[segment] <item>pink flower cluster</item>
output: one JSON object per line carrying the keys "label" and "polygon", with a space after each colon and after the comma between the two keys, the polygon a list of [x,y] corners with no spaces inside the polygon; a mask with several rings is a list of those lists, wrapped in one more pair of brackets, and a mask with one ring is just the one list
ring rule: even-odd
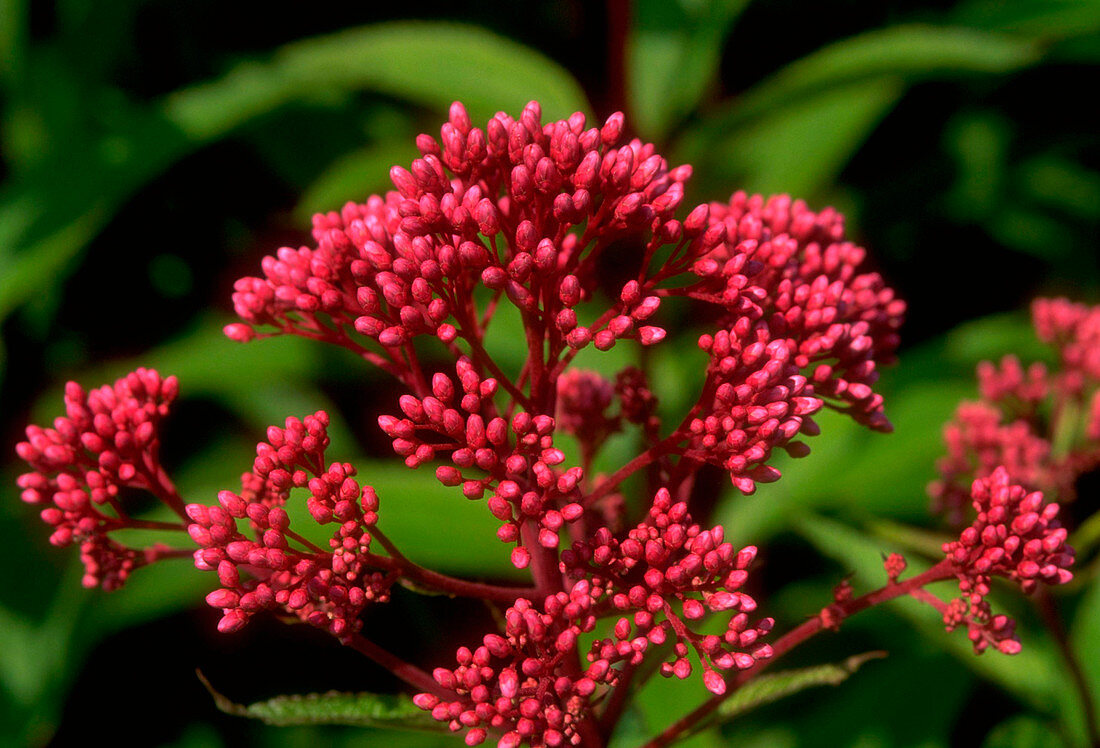
{"label": "pink flower cluster", "polygon": [[698,258],[692,269],[703,281],[692,293],[705,296],[725,309],[730,319],[741,325],[737,335],[743,340],[781,341],[788,349],[790,362],[806,372],[814,395],[839,401],[854,418],[878,430],[891,429],[882,409],[882,398],[871,389],[878,377],[877,364],[889,363],[898,344],[898,332],[906,307],[877,273],[860,272],[867,251],[844,238],[843,217],[831,208],[817,214],[785,195],[766,199],[738,192],[725,204],[713,203],[709,206],[708,235],[716,231],[721,241]]}
{"label": "pink flower cluster", "polygon": [[477,745],[485,740],[489,728],[503,733],[497,747],[510,748],[525,744],[540,748],[582,744],[581,725],[588,716],[593,695],[616,682],[617,673],[607,660],[596,660],[581,672],[575,658],[578,637],[593,630],[596,623],[595,606],[604,591],[581,579],[567,592],[559,592],[546,598],[541,611],[522,597],[504,612],[504,635],[488,634],[474,651],[462,646],[455,655],[459,666],[452,670],[437,668],[432,675],[441,687],[455,696],[452,700],[425,693],[417,695],[413,701],[455,731],[467,730],[466,745]]}
{"label": "pink flower cluster", "polygon": [[944,513],[952,524],[962,523],[969,500],[972,480],[990,475],[1002,465],[1014,481],[1032,490],[1041,490],[1065,503],[1073,500],[1077,477],[1100,464],[1100,307],[1090,307],[1060,299],[1038,299],[1032,306],[1033,325],[1040,339],[1054,347],[1060,364],[1052,372],[1039,362],[1025,368],[1015,356],[1007,356],[998,364],[983,361],[977,369],[982,401],[960,404],[953,420],[943,430],[948,453],[937,463],[941,478],[928,487],[936,510]]}
{"label": "pink flower cluster", "polygon": [[84,585],[112,590],[122,586],[133,569],[159,559],[169,550],[159,544],[143,549],[130,548],[112,539],[111,532],[143,524],[131,519],[125,508],[123,489],[136,489],[154,494],[175,508],[182,509],[182,503],[160,464],[158,427],[179,392],[176,377],[161,378],[155,370],[140,369],[114,382],[87,393],[75,382],[68,382],[64,393],[66,415],[55,420],[52,428],[26,427],[27,440],[17,444],[16,452],[33,470],[17,478],[24,502],[44,506],[40,517],[53,528],[50,542],[61,547],[78,542],[85,567]]}
{"label": "pink flower cluster", "polygon": [[[585,128],[585,117],[579,113],[567,120],[541,125],[539,105],[530,103],[517,121],[500,112],[484,129],[473,127],[462,105],[456,103],[441,133],[442,147],[427,135],[416,139],[422,154],[407,170],[396,166],[390,173],[398,190],[314,219],[315,248],[285,249],[263,261],[264,277],[238,280],[233,305],[248,325],[230,325],[225,332],[239,341],[253,338],[256,325],[345,345],[401,377],[408,344],[416,335],[430,334],[449,344],[459,336],[480,345],[484,322],[470,314],[469,298],[478,285],[504,295],[526,315],[525,320],[546,330],[556,356],[564,346],[611,348],[620,337],[636,337],[646,344],[661,340],[664,330],[641,324],[657,310],[659,298],[643,293],[638,283],[628,283],[611,313],[588,325],[580,324],[574,307],[592,292],[594,259],[616,238],[642,231],[650,233],[654,247],[680,236],[679,223],[671,218],[683,197],[682,182],[690,176],[690,166],[670,171],[664,159],[638,140],[617,148],[622,130],[622,115],[612,116],[602,128]],[[378,343],[382,351],[364,348],[364,337]],[[532,369],[532,377],[546,376],[540,369]],[[583,224],[583,235],[570,230]]]}
{"label": "pink flower cluster", "polygon": [[[418,136],[419,159],[390,171],[396,190],[313,218],[314,247],[282,248],[261,262],[261,274],[236,281],[232,302],[242,321],[224,328],[238,342],[283,332],[343,346],[394,376],[406,391],[377,422],[409,469],[431,465],[439,482],[487,505],[517,568],[530,570],[533,586],[522,590],[449,577],[413,564],[378,530],[378,498],[348,464],[327,462],[328,420],[324,412],[270,429],[239,492],[221,491],[215,505],[182,504],[156,462],[156,428],[175,392],[175,381],[141,371],[86,399],[74,384],[67,396],[70,414],[52,430],[32,429],[19,450],[36,471],[20,479],[27,501],[53,504],[44,514],[59,541],[80,540],[99,561],[89,575],[111,587],[145,556],[104,546],[109,530],[133,524],[118,507],[117,487],[134,486],[155,492],[185,520],[197,568],[216,572],[220,585],[206,600],[222,612],[220,631],[238,631],[258,612],[281,612],[309,622],[382,663],[420,690],[415,702],[476,746],[495,733],[502,748],[600,744],[617,717],[635,671],[660,648],[662,675],[688,678],[698,661],[706,689],[722,695],[730,681],[773,655],[770,617],[755,618],[756,601],[744,591],[756,547],[733,548],[720,525],[704,530],[689,513],[691,474],[705,463],[720,466],[744,495],[781,476],[771,463],[776,448],[798,457],[810,451],[798,437],[819,433],[813,415],[829,406],[878,431],[891,429],[875,386],[879,365],[892,360],[905,307],[877,273],[863,270],[866,251],[845,239],[842,217],[830,208],[817,214],[791,198],[733,195],[728,203],[701,205],[677,219],[690,166],[671,167],[649,144],[624,138],[621,113],[592,128],[583,114],[544,124],[536,102],[515,118],[499,112],[480,129],[456,102],[438,138]],[[428,675],[361,636],[359,615],[403,578],[449,594],[465,594],[505,604],[503,629],[456,653],[457,666]],[[700,399],[678,425],[665,430],[644,369],[629,366],[609,377],[570,367],[584,348],[606,351],[626,340],[648,347],[664,340],[660,306],[668,297],[682,297],[705,327],[698,344],[707,355]],[[606,477],[588,475],[609,434],[637,428],[642,451]],[[523,335],[507,342],[527,353],[518,371],[508,371],[492,355],[502,307],[522,321]],[[286,503],[300,490],[314,523],[331,530],[326,547],[291,525]],[[643,470],[655,498],[640,523],[623,497],[625,481]],[[998,531],[1000,515],[988,508],[979,538]],[[1022,576],[1039,557],[1022,550],[1012,573]],[[582,646],[604,616],[617,619],[609,632]],[[993,574],[1003,572],[991,546],[982,550]],[[1030,499],[1012,499],[1008,511],[1027,514]],[[610,261],[622,271],[609,283],[601,266]],[[116,520],[94,509],[105,502],[116,506]],[[1050,523],[1025,529],[1053,538]],[[976,595],[986,577],[966,577]],[[987,562],[966,556],[967,570]]]}
{"label": "pink flower cluster", "polygon": [[1066,544],[1067,532],[1058,521],[1059,505],[1045,502],[1041,491],[1030,492],[1014,482],[1005,467],[998,467],[991,475],[974,481],[970,497],[978,515],[956,540],[944,544],[943,549],[949,561],[954,565],[963,597],[950,604],[945,613],[945,622],[950,630],[965,622],[976,652],[980,652],[990,645],[1007,654],[1019,652],[1020,644],[1015,635],[1013,622],[1004,615],[993,615],[986,599],[993,576],[1004,577],[1018,584],[1025,593],[1032,593],[1040,582],[1050,585],[1063,584],[1073,579],[1068,567],[1073,563],[1074,550]]}
{"label": "pink flower cluster", "polygon": [[732,331],[702,336],[698,345],[711,355],[705,392],[713,391],[711,406],[706,415],[694,418],[689,425],[692,446],[704,461],[716,462],[730,472],[732,483],[744,494],[754,493],[756,482],[772,482],[780,477],[779,471],[767,463],[774,448],[781,447],[797,458],[809,453],[805,443],[791,441],[798,433],[815,434],[820,432],[810,416],[823,407],[823,400],[813,396],[813,387],[791,361],[791,348],[785,340],[769,340],[766,328],[739,334],[738,326],[749,329],[749,318],[743,316]]}
{"label": "pink flower cluster", "polygon": [[[748,577],[747,569],[758,552],[754,546],[738,550],[723,540],[725,530],[719,525],[708,531],[693,523],[685,502],[673,502],[667,489],[659,489],[646,519],[620,541],[606,528],[601,528],[588,540],[562,553],[562,568],[573,578],[585,578],[612,592],[610,600],[613,610],[630,615],[617,620],[613,637],[594,643],[590,657],[613,662],[617,657],[638,665],[651,645],[661,645],[674,639],[673,660],[662,665],[661,674],[685,679],[693,672],[688,656],[690,647],[701,662],[705,686],[714,693],[724,693],[725,682],[716,670],[746,669],[771,655],[771,647],[761,641],[775,623],[769,618],[749,623],[757,602],[741,590]],[[688,625],[701,619],[709,612],[727,613],[730,617],[723,635],[696,633]]]}
{"label": "pink flower cluster", "polygon": [[[451,464],[437,467],[436,478],[446,486],[461,486],[464,497],[475,500],[492,491],[487,503],[491,513],[503,523],[497,536],[505,543],[521,543],[513,550],[513,560],[519,568],[526,568],[531,554],[524,546],[520,528],[525,521],[535,522],[538,544],[545,549],[557,549],[562,524],[578,518],[583,508],[575,502],[583,472],[578,466],[561,472],[553,468],[565,461],[565,453],[553,446],[554,419],[547,415],[516,414],[509,422],[501,416],[483,417],[495,411],[491,401],[497,386],[496,379],[481,379],[469,360],[463,357],[456,364],[459,387],[442,372],[432,376],[432,394],[422,398],[404,394],[398,401],[405,417],[383,415],[379,419],[380,428],[393,439],[394,449],[411,469],[435,458],[437,451],[449,451]],[[459,390],[463,394],[456,404]]]}
{"label": "pink flower cluster", "polygon": [[[189,504],[186,509],[191,522],[187,531],[200,549],[193,553],[197,569],[216,571],[222,587],[207,595],[208,604],[224,612],[218,627],[221,632],[239,631],[257,611],[281,609],[346,641],[360,628],[359,615],[368,603],[387,601],[394,577],[379,570],[370,553],[371,536],[367,530],[377,521],[378,498],[370,486],[361,487],[354,477],[356,470],[347,463],[326,463],[328,415],[321,411],[302,420],[288,417],[285,428],[269,427],[267,442],[259,443],[252,473],[244,474],[242,492],[221,491],[216,506]],[[293,488],[308,488],[307,509],[317,525],[337,525],[325,551],[292,531],[285,504]],[[240,531],[238,523],[248,519],[251,537]],[[294,548],[290,541],[296,541],[305,548]]]}

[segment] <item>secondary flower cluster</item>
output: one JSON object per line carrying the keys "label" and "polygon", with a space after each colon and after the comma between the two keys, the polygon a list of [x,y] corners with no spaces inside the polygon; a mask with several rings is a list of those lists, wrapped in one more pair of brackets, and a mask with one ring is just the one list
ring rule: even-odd
{"label": "secondary flower cluster", "polygon": [[[193,554],[197,569],[216,571],[222,587],[207,595],[207,603],[224,611],[217,628],[224,633],[240,630],[257,611],[283,609],[345,641],[360,628],[359,615],[367,603],[387,601],[394,578],[379,570],[371,556],[369,528],[377,521],[378,498],[371,486],[361,487],[354,477],[356,470],[347,463],[326,463],[328,416],[323,410],[302,420],[288,417],[285,428],[269,427],[267,442],[259,444],[252,473],[243,475],[241,492],[221,491],[216,506],[189,504],[186,509],[191,522],[187,531],[200,549]],[[337,524],[327,552],[290,530],[290,520],[284,506],[293,488],[308,488],[307,510],[318,525]],[[252,537],[239,531],[238,521],[248,520]],[[292,548],[290,540],[298,541],[305,549]]]}
{"label": "secondary flower cluster", "polygon": [[522,546],[521,527],[526,521],[534,522],[537,544],[546,549],[558,548],[558,532],[565,522],[579,518],[583,508],[574,501],[583,472],[578,466],[559,472],[552,467],[563,463],[566,454],[553,446],[554,418],[520,411],[508,421],[496,414],[492,399],[497,387],[496,379],[481,379],[468,358],[461,357],[455,365],[462,395],[458,403],[460,410],[454,407],[458,389],[452,379],[439,372],[432,377],[432,394],[422,398],[404,394],[398,401],[405,417],[386,415],[379,417],[380,428],[393,439],[394,449],[411,469],[434,459],[438,450],[450,451],[450,464],[437,467],[436,478],[446,486],[460,486],[466,499],[480,499],[488,489],[492,491],[487,507],[503,524],[497,536],[505,543],[520,543],[511,555],[518,568],[526,568],[531,552]]}
{"label": "secondary flower cluster", "polygon": [[948,559],[955,567],[962,597],[949,604],[945,612],[945,622],[950,630],[965,622],[976,651],[980,653],[990,645],[1009,655],[1020,651],[1020,643],[1014,632],[1015,624],[1006,616],[992,614],[987,598],[993,576],[999,576],[1017,583],[1025,593],[1032,593],[1040,582],[1050,585],[1063,584],[1072,579],[1073,549],[1066,545],[1067,532],[1058,521],[1059,505],[1054,503],[1045,503],[1041,491],[1030,492],[1013,482],[1006,468],[999,467],[989,476],[975,480],[971,489],[972,504],[978,515],[956,540],[944,544],[943,549]]}
{"label": "secondary flower cluster", "polygon": [[[750,546],[739,551],[723,539],[725,530],[719,525],[707,531],[693,523],[685,502],[673,502],[667,489],[659,489],[646,519],[620,541],[606,528],[599,529],[588,542],[576,543],[562,554],[562,567],[572,578],[585,578],[613,592],[610,600],[613,610],[630,615],[617,620],[613,637],[596,642],[588,658],[606,660],[625,659],[637,666],[645,656],[650,644],[660,645],[673,638],[673,661],[662,664],[661,674],[685,679],[690,675],[689,646],[702,663],[704,683],[714,693],[724,693],[725,682],[716,670],[746,669],[771,655],[771,647],[761,642],[775,622],[767,617],[751,625],[749,616],[757,607],[754,599],[740,590],[748,578],[747,570],[758,550]],[[709,612],[731,612],[724,635],[704,634],[689,629],[689,622],[701,619]]]}
{"label": "secondary flower cluster", "polygon": [[724,308],[731,319],[742,323],[739,335],[743,340],[785,341],[791,362],[808,374],[813,394],[838,400],[855,419],[881,431],[891,429],[882,409],[882,398],[873,391],[878,365],[892,360],[905,307],[877,273],[859,272],[867,251],[844,238],[843,217],[831,208],[817,214],[785,195],[766,199],[738,192],[725,204],[712,203],[709,207],[708,234],[716,229],[722,241],[697,259],[692,269],[703,281],[691,291],[696,295],[704,295]]}
{"label": "secondary flower cluster", "polygon": [[541,610],[522,598],[504,612],[504,635],[488,634],[474,651],[462,646],[457,653],[458,666],[452,670],[437,667],[432,676],[441,687],[455,696],[446,700],[425,692],[416,696],[414,702],[455,731],[467,730],[466,745],[477,745],[485,740],[488,728],[504,733],[496,745],[506,748],[527,744],[537,747],[582,744],[582,726],[590,714],[592,696],[600,689],[614,683],[618,674],[606,660],[597,660],[582,672],[575,659],[578,637],[593,630],[596,623],[595,606],[605,591],[581,579],[569,591],[547,596]]}
{"label": "secondary flower cluster", "polygon": [[977,369],[982,401],[960,404],[953,421],[944,428],[947,455],[937,463],[941,478],[928,487],[936,510],[945,513],[953,525],[962,523],[969,500],[972,479],[988,476],[1001,465],[1015,481],[1032,490],[1041,490],[1065,503],[1075,498],[1075,482],[1080,475],[1100,465],[1100,309],[1059,299],[1038,299],[1032,306],[1033,325],[1040,339],[1054,348],[1059,362],[1054,371],[1037,362],[1025,369],[1015,356],[1007,356],[998,364],[983,362]]}
{"label": "secondary flower cluster", "polygon": [[179,392],[176,377],[162,378],[155,370],[139,369],[114,383],[86,393],[76,382],[68,382],[64,396],[66,415],[55,419],[53,428],[26,427],[27,440],[17,444],[16,452],[33,470],[17,478],[24,502],[42,506],[41,518],[54,529],[49,541],[58,547],[78,543],[85,568],[84,585],[112,590],[123,585],[133,570],[171,552],[160,543],[144,549],[129,548],[111,537],[111,532],[150,524],[132,521],[125,508],[125,488],[150,492],[181,513],[182,503],[160,464],[158,427]]}

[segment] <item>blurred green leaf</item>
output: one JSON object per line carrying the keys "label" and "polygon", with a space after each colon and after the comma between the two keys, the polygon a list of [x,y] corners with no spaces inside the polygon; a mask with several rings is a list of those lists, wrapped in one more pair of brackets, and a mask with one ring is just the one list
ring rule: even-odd
{"label": "blurred green leaf", "polygon": [[849,657],[842,662],[765,674],[753,678],[720,705],[717,711],[718,719],[722,721],[731,720],[758,708],[811,688],[823,686],[838,686],[849,678],[867,661],[887,657],[887,652],[875,651]]}
{"label": "blurred green leaf", "polygon": [[[429,466],[410,471],[399,459],[388,461],[368,460],[355,462],[361,481],[374,487],[380,499],[379,526],[386,534],[413,562],[444,572],[493,579],[525,579],[527,574],[516,569],[510,562],[510,547],[497,539],[496,534],[499,524],[488,511],[483,500],[472,501],[463,497],[460,489],[444,487],[435,478],[433,469]],[[464,538],[463,551],[455,554],[455,538]]]}
{"label": "blurred green leaf", "polygon": [[383,193],[393,187],[389,177],[389,169],[395,164],[406,163],[419,155],[411,139],[378,143],[346,154],[328,167],[310,186],[300,200],[295,212],[297,220],[305,225],[312,214],[332,210],[338,210],[349,201],[362,202],[367,195]]}
{"label": "blurred green leaf", "polygon": [[19,306],[53,283],[58,276],[63,276],[76,251],[90,241],[107,224],[108,212],[105,205],[97,204],[74,220],[40,240],[26,247],[17,255],[8,257],[0,275],[3,279],[0,289],[0,322]]}
{"label": "blurred green leaf", "polygon": [[779,110],[833,87],[894,77],[910,82],[931,78],[974,73],[1004,73],[1024,67],[1038,59],[1039,50],[1032,42],[1008,36],[962,28],[909,24],[874,30],[831,44],[787,66],[766,80],[716,110],[686,137],[683,146],[685,160],[692,161],[707,157],[710,144],[723,138],[724,134],[756,118],[774,115]]}
{"label": "blurred green leaf", "polygon": [[[229,320],[215,315],[203,315],[192,329],[164,345],[148,350],[131,359],[111,361],[81,374],[84,384],[92,386],[111,382],[140,366],[156,369],[165,375],[178,375],[185,396],[204,395],[217,398],[231,410],[236,410],[237,399],[242,398],[241,405],[264,405],[250,399],[249,394],[263,388],[268,381],[286,386],[297,383],[309,388],[308,380],[320,373],[325,359],[318,352],[319,344],[292,336],[277,336],[247,344],[230,341],[220,331]],[[52,419],[59,406],[61,386],[40,398],[32,412],[32,421],[44,422]],[[261,428],[271,424],[270,417],[265,415]],[[263,412],[274,413],[273,402]],[[263,382],[258,379],[257,372],[264,372]],[[287,416],[284,412],[276,421],[280,422]]]}
{"label": "blurred green leaf", "polygon": [[1010,718],[994,727],[983,742],[981,748],[1064,748],[1065,743],[1058,738],[1057,734],[1047,722],[1030,715],[1021,715]]}
{"label": "blurred green leaf", "polygon": [[215,690],[202,673],[197,671],[197,676],[210,693],[219,709],[228,714],[260,720],[267,724],[279,726],[324,724],[407,729],[435,732],[445,731],[448,726],[433,719],[429,713],[415,706],[408,696],[390,694],[328,692],[323,694],[285,695],[246,705],[237,704]]}
{"label": "blurred green leaf", "polygon": [[970,223],[987,219],[998,205],[1005,187],[1009,143],[1012,135],[1012,124],[1000,114],[988,111],[961,113],[953,117],[947,126],[944,138],[946,148],[954,159],[956,170],[955,181],[946,196],[949,211],[961,222]]}
{"label": "blurred green leaf", "polygon": [[9,719],[9,737],[27,745],[44,744],[55,728],[61,706],[59,697],[75,670],[71,664],[79,659],[77,641],[84,633],[80,628],[86,621],[88,592],[79,585],[84,567],[74,558],[69,565],[45,616],[38,620],[30,620],[0,606],[0,685],[0,690],[8,696],[14,712]]}
{"label": "blurred green leaf", "polygon": [[1100,28],[1100,4],[1092,0],[1019,0],[1009,3],[999,2],[995,0],[972,0],[955,5],[952,11],[953,20],[957,23],[997,31],[1011,32],[1047,41],[1089,34]]}
{"label": "blurred green leaf", "polygon": [[[0,293],[0,320],[39,291],[48,278],[53,284],[72,270],[76,256],[138,188],[188,152],[292,101],[317,97],[320,93],[372,90],[445,111],[453,99],[465,100],[474,117],[484,118],[499,110],[517,111],[530,99],[540,100],[548,118],[588,109],[582,90],[566,71],[531,49],[476,27],[424,22],[383,24],[293,43],[279,50],[268,63],[243,63],[220,79],[169,94],[158,106],[144,107],[126,102],[118,92],[104,91],[102,108],[116,129],[99,135],[94,147],[74,142],[66,152],[7,186],[0,198],[0,212],[6,213],[10,205],[29,204],[42,209],[25,245],[9,252]],[[56,180],[57,169],[63,168],[68,181]]]}
{"label": "blurred green leaf", "polygon": [[999,211],[985,224],[985,228],[999,244],[1038,258],[1052,261],[1069,257],[1076,242],[1071,230],[1062,222],[1052,217],[1045,211],[1037,210],[1020,205],[1009,203]]}
{"label": "blurred green leaf", "polygon": [[222,79],[171,94],[164,103],[165,114],[188,136],[202,140],[218,137],[250,118],[269,112],[291,100],[311,97],[325,91],[374,90],[445,112],[453,100],[463,101],[474,118],[486,118],[499,110],[517,113],[530,99],[541,101],[545,117],[563,117],[589,108],[582,91],[574,79],[562,68],[534,50],[479,28],[439,22],[398,22],[358,28],[290,44],[278,51],[267,63],[242,63]]}
{"label": "blurred green leaf", "polygon": [[1093,584],[1086,592],[1078,607],[1071,624],[1070,639],[1072,650],[1081,666],[1095,708],[1100,711],[1100,584]]}
{"label": "blurred green leaf", "polygon": [[0,660],[0,685],[14,700],[23,705],[29,704],[39,695],[40,685],[38,681],[42,671],[35,662],[42,653],[35,640],[34,633],[35,629],[25,620],[0,606],[0,647],[6,654]]}
{"label": "blurred green leaf", "polygon": [[1033,361],[1050,359],[1052,353],[1051,348],[1040,341],[1033,331],[1029,314],[1025,309],[986,317],[961,324],[952,330],[939,341],[929,344],[905,359],[908,363],[916,356],[920,356],[921,376],[925,376],[939,370],[942,374],[947,366],[952,371],[965,374],[971,385],[971,398],[976,398],[978,391],[976,378],[974,374],[977,364],[982,361],[999,361],[1010,352],[1020,358],[1025,364]]}
{"label": "blurred green leaf", "polygon": [[895,77],[883,77],[828,88],[786,105],[733,131],[711,148],[711,178],[734,182],[747,191],[767,194],[781,192],[809,197],[818,194],[823,187],[834,182],[843,168],[881,120],[896,104],[905,90],[902,81]]}
{"label": "blurred green leaf", "polygon": [[28,34],[29,18],[29,3],[25,0],[0,0],[0,18],[4,21],[0,25],[0,85],[10,89],[16,85],[19,73],[23,65]]}
{"label": "blurred green leaf", "polygon": [[626,55],[627,90],[632,122],[646,138],[660,142],[679,121],[694,109],[717,75],[724,40],[733,22],[749,0],[721,0],[701,3],[690,0],[637,0],[632,7],[632,26],[628,37]]}
{"label": "blurred green leaf", "polygon": [[945,542],[949,542],[952,538],[946,534],[887,520],[873,520],[868,523],[868,529],[871,533],[889,543],[897,546],[903,550],[915,552],[929,558],[935,558],[942,555],[942,547]]}
{"label": "blurred green leaf", "polygon": [[1041,155],[1020,164],[1015,177],[1021,191],[1026,196],[1046,206],[1052,211],[1074,218],[1091,221],[1100,220],[1100,173],[1085,168],[1077,162],[1056,155]]}

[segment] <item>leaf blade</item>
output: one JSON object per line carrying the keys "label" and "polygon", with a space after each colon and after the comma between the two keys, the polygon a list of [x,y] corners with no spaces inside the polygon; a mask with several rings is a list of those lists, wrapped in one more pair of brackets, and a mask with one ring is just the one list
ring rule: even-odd
{"label": "leaf blade", "polygon": [[216,690],[200,670],[195,674],[211,695],[218,709],[231,715],[255,719],[274,726],[313,725],[340,725],[440,732],[447,730],[446,725],[433,719],[430,714],[415,706],[409,697],[397,694],[353,693],[335,691],[297,695],[283,695],[245,705],[234,702]]}

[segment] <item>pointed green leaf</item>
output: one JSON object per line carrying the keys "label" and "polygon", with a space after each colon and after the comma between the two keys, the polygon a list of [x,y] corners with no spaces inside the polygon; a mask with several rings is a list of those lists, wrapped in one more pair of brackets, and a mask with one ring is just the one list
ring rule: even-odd
{"label": "pointed green leaf", "polygon": [[772,193],[781,192],[811,197],[836,180],[840,172],[882,119],[896,104],[905,90],[900,78],[887,76],[868,80],[862,80],[818,91],[734,130],[710,149],[712,161],[704,175],[709,181],[733,182],[750,192]]}
{"label": "pointed green leaf", "polygon": [[850,657],[841,662],[763,674],[749,681],[718,707],[717,713],[719,721],[727,721],[765,705],[772,703],[810,688],[829,685],[838,686],[849,678],[865,663],[871,660],[886,657],[887,653],[878,650]]}
{"label": "pointed green leaf", "polygon": [[632,122],[645,137],[659,141],[686,115],[692,111],[716,76],[724,40],[733,22],[747,4],[747,0],[724,0],[702,3],[685,0],[639,0],[633,7],[632,27],[628,36],[626,58],[628,95]]}
{"label": "pointed green leaf", "polygon": [[445,112],[453,100],[462,100],[475,118],[485,118],[500,110],[516,113],[532,98],[541,102],[545,117],[563,117],[589,108],[579,85],[564,69],[532,49],[476,27],[438,22],[398,22],[353,29],[294,43],[279,50],[268,62],[242,64],[218,80],[169,95],[163,107],[170,120],[191,137],[206,140],[222,135],[250,118],[272,111],[286,102],[327,92],[373,90]]}
{"label": "pointed green leaf", "polygon": [[[562,68],[532,49],[473,26],[427,22],[379,24],[301,41],[279,49],[269,61],[243,63],[221,78],[175,92],[153,107],[128,103],[116,92],[103,93],[105,119],[123,123],[118,131],[104,133],[93,148],[71,144],[68,152],[37,167],[6,188],[0,199],[0,216],[6,215],[14,204],[42,207],[20,248],[0,250],[5,283],[0,286],[0,320],[38,293],[48,279],[55,283],[74,269],[79,252],[97,235],[135,191],[187,153],[293,101],[361,90],[378,91],[443,113],[454,99],[465,101],[473,117],[483,119],[501,109],[517,113],[531,98],[541,101],[545,117],[563,117],[589,108],[579,84]],[[59,183],[55,175],[62,169],[67,179]]]}
{"label": "pointed green leaf", "polygon": [[688,161],[705,156],[711,143],[755,118],[772,115],[781,108],[834,87],[886,77],[898,77],[907,82],[960,74],[1003,73],[1018,69],[1036,61],[1039,53],[1036,44],[1010,36],[963,28],[908,24],[873,30],[829,45],[787,66],[749,91],[732,100],[699,126],[685,144],[684,154]]}
{"label": "pointed green leaf", "polygon": [[196,671],[197,676],[210,693],[219,709],[228,714],[260,720],[267,724],[279,726],[324,724],[399,729],[421,730],[435,732],[446,731],[446,725],[433,719],[429,713],[415,706],[408,696],[393,694],[353,693],[335,692],[280,696],[246,705],[238,704],[216,691],[201,672]]}

